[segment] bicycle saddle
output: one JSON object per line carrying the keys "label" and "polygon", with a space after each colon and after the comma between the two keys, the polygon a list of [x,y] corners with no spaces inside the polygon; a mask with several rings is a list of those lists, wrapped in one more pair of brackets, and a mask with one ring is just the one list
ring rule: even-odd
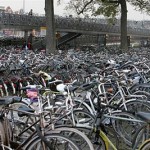
{"label": "bicycle saddle", "polygon": [[[27,107],[29,106],[21,105],[18,109],[18,116],[21,117],[30,115],[29,113],[28,115],[28,111],[30,113],[34,113],[35,110],[31,108]],[[20,112],[23,111],[25,112]]]}
{"label": "bicycle saddle", "polygon": [[147,121],[145,122],[150,123],[150,113],[148,112],[137,112],[136,115],[144,121]]}
{"label": "bicycle saddle", "polygon": [[14,103],[20,102],[22,99],[22,97],[14,96],[8,96],[0,98],[0,105],[8,105]]}

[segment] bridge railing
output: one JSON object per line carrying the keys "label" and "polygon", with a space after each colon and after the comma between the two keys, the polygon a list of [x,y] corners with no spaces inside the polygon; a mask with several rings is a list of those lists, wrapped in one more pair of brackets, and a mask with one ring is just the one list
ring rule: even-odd
{"label": "bridge railing", "polygon": [[[89,17],[86,21],[86,19],[76,18],[70,18],[60,17],[56,19],[56,26],[57,28],[68,29],[80,30],[91,31],[103,32],[114,33],[119,33],[121,32],[119,24],[117,25],[112,25],[101,22],[96,22],[92,19],[89,19]],[[150,34],[150,30],[148,29],[137,28],[133,28],[129,26],[129,27],[127,28],[128,34],[139,35],[144,35],[149,36]]]}
{"label": "bridge railing", "polygon": [[38,27],[47,25],[45,24],[46,20],[45,22],[45,17],[34,16],[22,15],[17,14],[5,13],[0,13],[0,24],[7,25],[11,25],[18,26],[16,25],[21,26],[36,26]]}
{"label": "bridge railing", "polygon": [[[108,24],[105,22],[98,21],[97,19],[84,18],[80,18],[64,17],[56,16],[55,18],[55,22],[56,28],[63,29],[67,29],[87,31],[93,31],[98,33],[99,35],[99,32],[112,33],[120,33],[120,26],[119,24],[113,25]],[[25,15],[13,14],[1,12],[0,15],[0,25],[4,25],[17,26],[33,27],[37,27],[39,28],[43,26],[46,26],[46,20],[44,16],[33,16]],[[128,34],[137,35],[144,35],[149,36],[150,34],[150,30],[142,28],[133,28],[129,26],[128,29]]]}

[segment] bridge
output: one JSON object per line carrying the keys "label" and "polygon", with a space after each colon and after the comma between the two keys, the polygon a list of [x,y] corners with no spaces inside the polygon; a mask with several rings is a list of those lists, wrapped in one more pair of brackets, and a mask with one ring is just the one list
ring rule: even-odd
{"label": "bridge", "polygon": [[[100,22],[103,20],[84,18],[79,18],[65,17],[55,16],[55,23],[56,31],[60,32],[69,33],[69,38],[70,40],[79,36],[82,34],[83,35],[98,35],[96,36],[103,35],[111,35],[120,36],[120,24],[117,24],[119,23],[113,25],[105,22]],[[40,31],[40,28],[46,26],[46,21],[44,16],[33,16],[25,15],[13,14],[1,12],[0,15],[0,29],[7,28],[11,29],[12,28],[17,30],[26,31],[30,31],[34,29],[38,31]],[[127,29],[128,33],[128,36],[140,37],[145,38],[149,38],[150,36],[150,29],[142,28],[133,28],[130,26],[129,25]],[[66,42],[67,36],[64,38]],[[61,41],[61,43],[65,43],[63,42]]]}

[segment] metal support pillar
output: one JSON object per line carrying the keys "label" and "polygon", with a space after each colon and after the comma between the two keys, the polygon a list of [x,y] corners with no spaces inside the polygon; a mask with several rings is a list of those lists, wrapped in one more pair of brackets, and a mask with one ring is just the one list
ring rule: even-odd
{"label": "metal support pillar", "polygon": [[131,37],[129,36],[127,36],[127,41],[128,47],[130,47],[131,39]]}
{"label": "metal support pillar", "polygon": [[99,48],[104,47],[106,47],[107,38],[106,34],[102,34],[98,35],[98,44]]}
{"label": "metal support pillar", "polygon": [[24,37],[26,44],[28,41],[28,30],[25,30],[24,33]]}
{"label": "metal support pillar", "polygon": [[29,41],[32,45],[33,40],[33,36],[32,32],[31,32],[28,38],[28,43]]}

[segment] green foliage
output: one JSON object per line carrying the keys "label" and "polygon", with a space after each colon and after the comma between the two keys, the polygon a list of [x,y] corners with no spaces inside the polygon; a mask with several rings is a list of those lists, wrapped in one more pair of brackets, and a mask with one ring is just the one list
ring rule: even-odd
{"label": "green foliage", "polygon": [[150,1],[148,0],[127,0],[129,3],[133,5],[136,9],[136,10],[145,11],[145,12],[150,11]]}
{"label": "green foliage", "polygon": [[[67,9],[71,9],[75,11],[78,15],[82,14],[86,14],[86,15],[90,13],[90,15],[98,16],[99,15],[103,15],[109,19],[112,18],[113,21],[116,16],[117,16],[120,11],[119,2],[120,4],[121,0],[70,0],[68,4]],[[150,14],[150,0],[126,0],[126,2],[129,2],[136,10],[146,12],[149,14]],[[64,0],[58,0],[59,2]]]}
{"label": "green foliage", "polygon": [[70,1],[67,7],[66,8],[66,9],[70,9],[74,10],[77,14],[78,15],[82,14],[87,15],[88,13],[95,12],[95,7],[94,6],[96,1],[94,0],[70,0]]}
{"label": "green foliage", "polygon": [[119,7],[115,4],[111,4],[107,1],[102,3],[101,4],[97,9],[94,14],[93,12],[93,15],[97,15],[95,16],[100,15],[102,14],[108,18],[115,18],[115,17],[119,12]]}
{"label": "green foliage", "polygon": [[150,14],[150,0],[127,0],[127,2],[128,2],[132,5],[134,6],[137,11],[146,12],[149,16]]}
{"label": "green foliage", "polygon": [[[128,50],[127,41],[127,7],[126,3],[128,2],[136,8],[136,9],[144,12],[144,11],[150,14],[150,0],[70,0],[68,7],[69,8],[73,10],[79,15],[81,14],[98,16],[99,15],[103,15],[107,18],[110,23],[112,23],[115,21],[115,17],[120,13],[121,13],[121,49]],[[62,0],[58,0],[60,1]]]}

